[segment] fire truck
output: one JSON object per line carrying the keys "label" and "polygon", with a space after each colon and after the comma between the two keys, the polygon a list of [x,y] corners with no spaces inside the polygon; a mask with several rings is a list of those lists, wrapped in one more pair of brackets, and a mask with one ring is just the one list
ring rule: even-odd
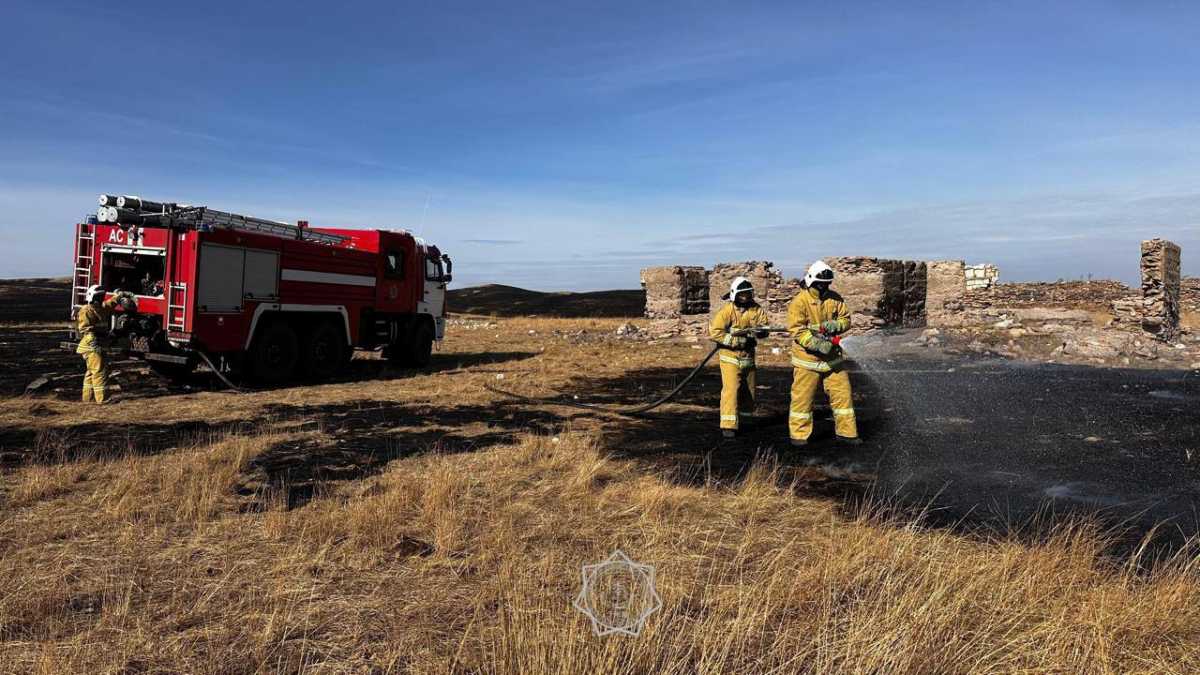
{"label": "fire truck", "polygon": [[128,291],[136,297],[136,311],[119,314],[114,320],[116,332],[128,336],[131,355],[146,360],[153,370],[172,379],[186,375],[203,362],[220,374],[231,373],[259,382],[274,383],[297,377],[322,380],[346,368],[354,349],[381,351],[384,357],[404,366],[422,367],[429,363],[434,342],[444,339],[447,284],[451,281],[452,261],[435,246],[406,231],[315,228],[200,207],[101,194],[98,214],[76,225],[71,317],[75,318],[90,285],[100,284],[110,295]]}

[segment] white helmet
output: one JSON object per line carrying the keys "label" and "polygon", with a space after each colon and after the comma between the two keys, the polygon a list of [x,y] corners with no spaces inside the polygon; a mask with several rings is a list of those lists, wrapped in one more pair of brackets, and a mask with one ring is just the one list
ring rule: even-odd
{"label": "white helmet", "polygon": [[823,261],[818,260],[810,266],[805,276],[804,280],[806,287],[812,287],[814,283],[831,283],[834,278],[834,270]]}
{"label": "white helmet", "polygon": [[86,292],[85,299],[87,303],[91,303],[98,295],[102,300],[107,291],[103,287],[97,284],[89,287]]}
{"label": "white helmet", "polygon": [[738,276],[732,280],[728,294],[725,297],[730,300],[734,300],[739,293],[747,291],[753,292],[754,290],[753,286],[749,279],[743,276]]}

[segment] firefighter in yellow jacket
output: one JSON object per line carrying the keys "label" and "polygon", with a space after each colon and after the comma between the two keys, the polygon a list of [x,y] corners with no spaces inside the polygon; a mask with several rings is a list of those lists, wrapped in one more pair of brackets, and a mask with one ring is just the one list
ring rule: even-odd
{"label": "firefighter in yellow jacket", "polygon": [[83,379],[82,394],[82,401],[86,403],[93,399],[98,403],[104,403],[106,399],[106,390],[109,373],[107,359],[104,349],[108,338],[114,308],[125,301],[129,294],[123,292],[105,301],[106,290],[96,284],[87,289],[86,298],[87,304],[80,308],[78,315],[77,331],[80,341],[76,351],[83,357],[87,369]]}
{"label": "firefighter in yellow jacket", "polygon": [[[755,406],[755,353],[757,338],[765,337],[769,319],[766,311],[755,302],[753,286],[744,276],[733,279],[727,299],[731,300],[715,314],[710,325],[710,338],[722,346],[718,354],[722,385],[720,400],[720,427],[725,438],[734,438],[739,427],[740,416],[751,413]],[[757,328],[765,329],[761,331],[746,330]],[[743,331],[746,335],[735,335]]]}
{"label": "firefighter in yellow jacket", "polygon": [[844,368],[842,351],[833,338],[850,329],[849,313],[841,297],[829,289],[834,277],[834,271],[821,260],[811,265],[804,279],[804,288],[791,302],[788,309],[788,329],[793,340],[791,359],[794,370],[789,419],[789,434],[793,446],[807,445],[813,429],[813,401],[818,387],[823,387],[829,398],[837,440],[855,446],[862,443],[858,436],[849,374]]}

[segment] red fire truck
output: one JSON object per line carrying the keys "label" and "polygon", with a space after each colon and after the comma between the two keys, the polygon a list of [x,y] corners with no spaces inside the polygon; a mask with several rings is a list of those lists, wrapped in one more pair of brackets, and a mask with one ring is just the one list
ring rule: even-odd
{"label": "red fire truck", "polygon": [[136,295],[136,312],[119,318],[121,332],[128,335],[132,354],[146,360],[155,371],[173,378],[189,373],[202,361],[222,373],[237,373],[262,382],[276,382],[299,376],[316,379],[332,376],[346,366],[354,349],[379,350],[393,362],[418,367],[429,364],[433,343],[444,338],[446,287],[451,278],[451,260],[436,247],[406,231],[314,228],[197,207],[102,194],[98,216],[76,226],[72,319],[83,302],[87,287],[98,283],[111,294],[124,290]]}

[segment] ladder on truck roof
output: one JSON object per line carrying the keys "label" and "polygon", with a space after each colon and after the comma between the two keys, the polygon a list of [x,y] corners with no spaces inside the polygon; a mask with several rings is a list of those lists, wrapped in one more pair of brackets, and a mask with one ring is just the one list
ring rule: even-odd
{"label": "ladder on truck roof", "polygon": [[92,282],[92,270],[94,262],[95,244],[95,224],[84,222],[77,225],[74,266],[72,280],[72,289],[70,315],[72,320],[76,319],[78,308],[86,303],[86,293]]}
{"label": "ladder on truck roof", "polygon": [[334,245],[342,244],[348,237],[312,231],[308,227],[215,210],[204,207],[195,207],[182,210],[173,218],[176,223],[184,223],[199,227],[207,226],[211,228],[236,230],[267,234],[282,237]]}
{"label": "ladder on truck roof", "polygon": [[311,231],[305,222],[293,224],[213,209],[206,207],[145,200],[137,197],[113,197],[101,194],[98,215],[99,222],[128,223],[142,225],[160,225],[174,227],[188,227],[194,229],[227,229],[265,234],[286,238],[335,245],[343,244],[350,237]]}

